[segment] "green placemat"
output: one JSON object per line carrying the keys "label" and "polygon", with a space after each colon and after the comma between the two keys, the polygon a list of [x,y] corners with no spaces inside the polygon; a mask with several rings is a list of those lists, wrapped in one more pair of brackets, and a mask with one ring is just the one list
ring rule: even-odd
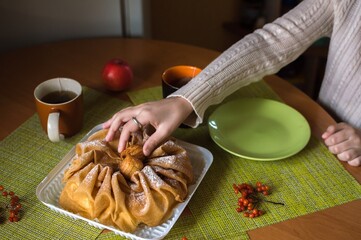
{"label": "green placemat", "polygon": [[[361,187],[343,167],[339,162],[318,140],[312,139],[304,150],[291,158],[273,162],[259,162],[242,159],[229,154],[218,147],[209,137],[207,126],[204,124],[195,129],[179,129],[173,134],[179,138],[208,148],[214,154],[214,162],[191,200],[188,206],[165,239],[181,239],[184,235],[189,239],[249,239],[246,231],[317,211],[361,198]],[[1,239],[118,239],[122,238],[112,233],[100,234],[101,230],[95,228],[80,220],[74,220],[54,212],[38,201],[35,195],[36,186],[63,157],[91,128],[112,116],[116,111],[130,104],[114,99],[85,87],[84,92],[86,107],[84,128],[79,134],[63,142],[55,144],[48,141],[40,126],[37,116],[33,116],[9,136],[0,143],[0,184],[13,191],[20,196],[23,209],[20,222],[16,223],[3,223],[4,210],[0,206],[0,217]],[[263,204],[261,208],[267,212],[261,217],[248,220],[235,211],[237,198],[233,192],[232,183],[262,181],[271,185],[273,190],[269,200],[285,202],[285,206]],[[272,90],[263,82],[257,82],[238,91],[230,97],[260,97],[278,99]],[[134,104],[142,102],[161,98],[161,87],[128,93]],[[215,108],[211,107],[207,112],[206,116]]]}
{"label": "green placemat", "polygon": [[101,230],[89,225],[84,221],[78,220],[73,220],[70,218],[54,212],[40,202],[36,196],[36,187],[74,145],[89,131],[96,125],[101,123],[111,117],[115,111],[130,105],[130,103],[124,102],[92,90],[88,88],[84,88],[84,92],[85,112],[83,129],[76,135],[63,142],[57,143],[50,142],[45,134],[42,130],[37,115],[33,116],[24,123],[9,136],[0,142],[0,185],[3,185],[6,189],[14,191],[20,198],[20,202],[22,205],[21,218],[19,222],[15,223],[4,222],[9,215],[4,209],[4,200],[1,196],[0,203],[0,239],[94,239],[100,234]]}
{"label": "green placemat", "polygon": [[[232,155],[219,148],[210,138],[205,120],[203,124],[195,129],[179,129],[175,131],[174,136],[189,142],[205,147],[211,151],[214,157],[213,164],[189,203],[187,212],[183,213],[166,238],[171,239],[180,239],[183,235],[190,239],[249,239],[246,231],[268,225],[314,212],[361,198],[361,186],[343,167],[340,163],[318,139],[312,138],[307,146],[298,154],[283,160],[266,162],[246,160]],[[232,184],[245,182],[255,184],[258,180],[270,185],[272,189],[272,194],[266,198],[278,202],[283,202],[286,206],[261,203],[261,208],[267,213],[261,217],[252,219],[246,218],[236,211],[238,197],[233,193]],[[261,81],[252,84],[239,90],[224,101],[241,97],[258,97],[281,100],[265,82]],[[161,99],[161,87],[156,87],[134,92],[128,94],[134,104]],[[212,107],[206,112],[207,117],[216,107]]]}

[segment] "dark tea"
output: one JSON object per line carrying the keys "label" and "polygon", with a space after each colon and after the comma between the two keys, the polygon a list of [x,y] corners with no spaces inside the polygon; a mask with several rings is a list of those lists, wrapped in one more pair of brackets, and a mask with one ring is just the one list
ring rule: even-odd
{"label": "dark tea", "polygon": [[53,104],[58,104],[62,103],[67,102],[73,99],[77,96],[77,94],[71,91],[57,91],[55,92],[51,92],[41,98],[41,101],[46,103]]}
{"label": "dark tea", "polygon": [[173,87],[180,88],[188,83],[192,78],[190,77],[183,77],[185,78],[173,79],[170,81],[169,80],[169,84],[173,86]]}

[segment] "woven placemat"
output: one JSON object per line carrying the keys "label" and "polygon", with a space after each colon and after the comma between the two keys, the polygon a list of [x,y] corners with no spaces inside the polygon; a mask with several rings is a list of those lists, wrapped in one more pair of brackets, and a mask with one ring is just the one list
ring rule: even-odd
{"label": "woven placemat", "polygon": [[[361,187],[332,154],[317,139],[311,139],[305,149],[295,156],[283,160],[271,162],[262,162],[246,160],[229,154],[218,147],[209,136],[207,127],[205,123],[195,129],[178,129],[173,135],[188,142],[203,146],[210,150],[214,156],[214,161],[204,179],[192,198],[188,206],[165,239],[181,239],[184,235],[189,239],[249,239],[246,231],[310,213],[361,198]],[[100,234],[101,230],[95,228],[80,220],[74,220],[52,211],[37,200],[35,193],[36,186],[63,157],[90,129],[112,116],[114,112],[130,104],[114,99],[90,89],[85,88],[84,93],[86,108],[84,128],[79,134],[63,142],[55,144],[48,141],[40,126],[36,114],[0,143],[0,184],[15,192],[20,196],[23,209],[20,222],[16,223],[1,223],[1,239],[120,239],[122,238],[111,232]],[[237,196],[233,193],[232,184],[244,182],[254,183],[259,180],[269,184],[273,190],[268,199],[285,203],[285,206],[263,204],[261,208],[267,212],[264,216],[253,219],[246,219],[235,211]],[[259,97],[279,100],[278,96],[262,81],[241,89],[227,99],[239,97]],[[157,87],[134,92],[129,92],[129,96],[134,104],[161,98],[161,87]],[[207,112],[206,117],[211,113],[215,107],[211,107]],[[0,209],[0,217],[4,216],[3,209]]]}
{"label": "woven placemat", "polygon": [[88,132],[96,125],[103,122],[112,116],[116,110],[123,108],[130,105],[129,103],[115,99],[88,88],[84,88],[84,96],[85,108],[84,125],[81,132],[65,141],[58,143],[53,143],[48,140],[40,125],[38,116],[34,115],[24,123],[10,135],[0,142],[0,185],[3,185],[6,189],[14,191],[20,198],[20,202],[22,205],[21,218],[19,222],[15,223],[4,222],[9,215],[4,209],[4,200],[1,196],[0,203],[0,239],[94,239],[100,234],[101,230],[89,225],[84,221],[78,220],[73,220],[70,218],[54,212],[39,201],[36,196],[36,187],[74,145]]}
{"label": "woven placemat", "polygon": [[[286,159],[268,162],[247,160],[232,155],[221,149],[211,140],[206,123],[207,116],[213,111],[215,107],[211,107],[206,114],[205,122],[196,129],[179,129],[175,131],[174,136],[183,140],[205,147],[211,151],[214,157],[213,163],[201,184],[188,204],[188,208],[181,216],[166,238],[171,239],[181,239],[184,235],[189,239],[248,239],[246,231],[304,215],[361,198],[361,186],[343,167],[340,163],[318,139],[311,138],[307,146],[299,153]],[[262,203],[261,208],[267,213],[261,217],[252,219],[243,217],[242,214],[236,212],[238,196],[233,193],[232,184],[245,182],[255,184],[258,180],[270,185],[272,189],[271,195],[267,199],[285,204],[284,206]],[[236,98],[249,97],[256,97],[281,100],[265,82],[261,81],[252,84],[239,90],[224,101]],[[134,92],[128,94],[134,104],[161,99],[161,87],[156,87]]]}

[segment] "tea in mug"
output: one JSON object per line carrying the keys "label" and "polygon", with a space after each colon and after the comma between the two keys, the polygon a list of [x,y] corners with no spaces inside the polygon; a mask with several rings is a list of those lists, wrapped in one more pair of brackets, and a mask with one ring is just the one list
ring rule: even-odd
{"label": "tea in mug", "polygon": [[182,77],[184,78],[174,79],[173,78],[172,82],[170,82],[171,85],[177,88],[180,88],[188,83],[192,78],[190,77]]}
{"label": "tea in mug", "polygon": [[77,94],[71,91],[56,91],[54,92],[50,92],[40,99],[41,101],[50,104],[58,104],[67,102],[73,99],[77,96]]}

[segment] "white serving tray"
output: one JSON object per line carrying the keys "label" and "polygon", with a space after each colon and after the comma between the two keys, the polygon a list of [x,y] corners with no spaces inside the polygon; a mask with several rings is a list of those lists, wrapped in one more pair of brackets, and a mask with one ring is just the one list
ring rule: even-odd
{"label": "white serving tray", "polygon": [[[124,232],[112,226],[108,226],[100,223],[95,220],[91,220],[65,210],[59,206],[58,201],[61,192],[64,186],[62,182],[64,172],[69,166],[75,154],[75,146],[71,149],[52,171],[47,175],[37,187],[36,194],[40,201],[54,211],[65,215],[75,219],[80,219],[97,228],[110,230],[119,235],[129,239],[140,240],[161,239],[165,237],[171,229],[188,203],[207,172],[213,161],[213,156],[210,151],[202,147],[179,140],[175,141],[188,152],[193,168],[195,182],[188,187],[189,193],[185,201],[176,205],[170,218],[162,224],[155,227],[150,227],[143,225],[138,226],[135,232],[131,233]],[[91,135],[102,128],[101,125],[96,125],[90,132],[85,135],[81,141],[85,141]]]}

